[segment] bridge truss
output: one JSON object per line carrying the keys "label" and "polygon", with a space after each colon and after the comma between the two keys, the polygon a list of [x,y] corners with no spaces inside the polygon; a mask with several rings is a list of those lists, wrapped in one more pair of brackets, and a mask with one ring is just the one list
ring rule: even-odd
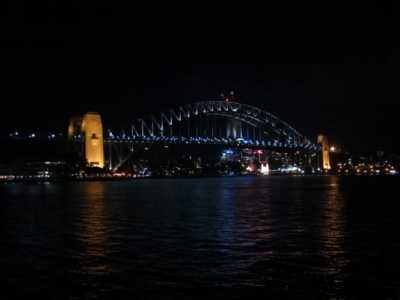
{"label": "bridge truss", "polygon": [[177,144],[212,144],[267,147],[300,148],[312,150],[318,150],[319,146],[311,142],[290,125],[269,112],[250,105],[227,101],[204,101],[185,105],[162,113],[135,120],[128,131],[122,131],[118,133],[108,130],[105,139],[106,143],[153,143],[157,142]]}
{"label": "bridge truss", "polygon": [[257,148],[262,148],[274,150],[299,150],[305,153],[314,153],[319,150],[320,146],[311,142],[290,125],[269,112],[250,105],[227,101],[204,101],[186,105],[146,117],[134,120],[128,130],[116,132],[111,130],[107,131],[105,137],[106,148],[109,156],[110,168],[116,170],[129,160],[134,151],[135,146],[158,144],[220,145],[228,147]]}

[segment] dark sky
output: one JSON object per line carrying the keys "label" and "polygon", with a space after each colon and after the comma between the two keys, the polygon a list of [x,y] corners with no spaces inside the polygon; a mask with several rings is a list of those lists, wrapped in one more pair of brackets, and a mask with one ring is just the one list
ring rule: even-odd
{"label": "dark sky", "polygon": [[1,106],[0,121],[1,131],[6,132],[15,128],[55,128],[65,130],[68,117],[77,112],[92,110],[101,112],[107,126],[119,128],[135,117],[183,104],[216,97],[223,91],[236,90],[238,101],[261,107],[277,115],[311,138],[323,131],[335,142],[356,150],[382,147],[388,151],[400,151],[398,139],[398,114],[400,53],[396,28],[399,6],[390,1],[368,2],[358,5],[331,3],[325,6],[297,5],[237,7],[232,4],[222,8],[205,4],[175,7],[154,2],[147,7],[132,6],[118,7],[111,1],[98,1],[85,4],[75,0],[62,5],[60,1],[26,1],[19,4],[14,1],[3,2],[0,7],[2,28],[6,29],[1,35]]}

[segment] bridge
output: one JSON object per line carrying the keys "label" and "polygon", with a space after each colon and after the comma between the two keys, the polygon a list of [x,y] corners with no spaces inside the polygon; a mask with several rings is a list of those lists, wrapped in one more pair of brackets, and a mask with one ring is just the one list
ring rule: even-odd
{"label": "bridge", "polygon": [[[262,149],[273,151],[300,151],[306,154],[314,154],[327,149],[327,138],[320,139],[318,144],[312,142],[291,125],[269,112],[254,106],[233,101],[217,100],[196,102],[133,120],[128,128],[118,131],[109,129],[103,130],[101,116],[97,113],[89,113],[71,118],[68,129],[68,139],[74,146],[75,151],[79,151],[89,165],[116,170],[122,166],[129,159],[136,148],[157,145],[214,145],[232,148],[239,148]],[[58,138],[54,134],[50,134],[47,139]],[[322,159],[329,160],[325,152]],[[329,163],[325,163],[321,166],[329,166]],[[32,135],[28,138],[38,138]]]}
{"label": "bridge", "polygon": [[[81,143],[85,142],[86,152],[86,157],[89,163],[103,167],[108,163],[109,168],[115,170],[124,164],[130,157],[137,145],[166,145],[170,144],[177,145],[220,145],[228,147],[267,149],[287,149],[298,150],[309,153],[315,153],[322,148],[317,144],[313,143],[293,127],[273,114],[257,107],[228,100],[214,100],[197,102],[143,117],[132,121],[130,127],[125,130],[115,131],[108,129],[103,136],[100,116],[96,117],[89,113],[83,119],[71,120],[69,135],[70,140]],[[85,138],[85,128],[92,122],[90,130]],[[101,158],[105,149],[107,158]],[[117,158],[113,164],[113,157]]]}

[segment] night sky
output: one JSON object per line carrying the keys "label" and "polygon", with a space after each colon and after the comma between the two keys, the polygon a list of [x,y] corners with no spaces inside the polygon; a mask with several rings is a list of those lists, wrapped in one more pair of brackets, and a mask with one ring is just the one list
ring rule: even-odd
{"label": "night sky", "polygon": [[118,7],[110,1],[96,1],[85,5],[76,0],[62,5],[60,1],[26,1],[20,4],[3,1],[0,7],[1,26],[6,29],[1,36],[1,105],[0,124],[2,133],[17,129],[55,129],[65,132],[68,118],[74,113],[92,110],[101,112],[107,127],[118,128],[127,124],[130,119],[191,102],[216,98],[222,92],[235,91],[239,102],[256,105],[277,115],[311,138],[322,132],[327,134],[332,141],[352,150],[374,151],[379,148],[399,153],[398,128],[398,115],[400,55],[396,28],[399,6],[391,2],[372,2],[352,6],[333,3],[325,6],[291,6],[287,3],[279,7],[235,7],[232,3],[223,8],[202,4],[173,7],[150,2],[148,7]]}

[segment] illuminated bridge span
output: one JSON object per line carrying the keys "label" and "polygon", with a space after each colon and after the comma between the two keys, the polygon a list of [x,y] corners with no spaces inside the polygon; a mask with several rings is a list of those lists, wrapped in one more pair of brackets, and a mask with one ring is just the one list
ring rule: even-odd
{"label": "illuminated bridge span", "polygon": [[[268,112],[253,106],[231,101],[205,101],[186,105],[146,117],[134,120],[127,130],[116,131],[110,130],[103,131],[102,117],[96,112],[89,112],[83,115],[73,116],[70,120],[68,130],[68,152],[77,154],[87,165],[102,168],[106,167],[112,170],[116,170],[129,161],[134,156],[136,160],[143,154],[142,149],[146,151],[153,145],[153,153],[169,148],[166,144],[191,145],[187,147],[174,147],[174,151],[179,148],[194,151],[203,149],[195,145],[214,145],[226,147],[252,148],[256,150],[262,148],[273,151],[299,155],[303,155],[310,161],[309,157],[316,157],[316,153],[324,149],[323,168],[329,170],[329,147],[326,136],[320,136],[318,144],[312,143],[289,124]],[[35,133],[25,134],[15,131],[8,136],[15,140],[30,140],[39,142],[45,140],[64,141],[64,135],[52,133],[42,134]]]}
{"label": "illuminated bridge span", "polygon": [[194,144],[214,144],[229,145],[298,148],[313,150],[318,150],[319,146],[311,142],[290,125],[269,112],[253,106],[229,101],[205,101],[186,105],[144,118],[135,120],[127,131],[116,132],[111,130],[106,131],[105,143],[152,143],[156,142]]}

